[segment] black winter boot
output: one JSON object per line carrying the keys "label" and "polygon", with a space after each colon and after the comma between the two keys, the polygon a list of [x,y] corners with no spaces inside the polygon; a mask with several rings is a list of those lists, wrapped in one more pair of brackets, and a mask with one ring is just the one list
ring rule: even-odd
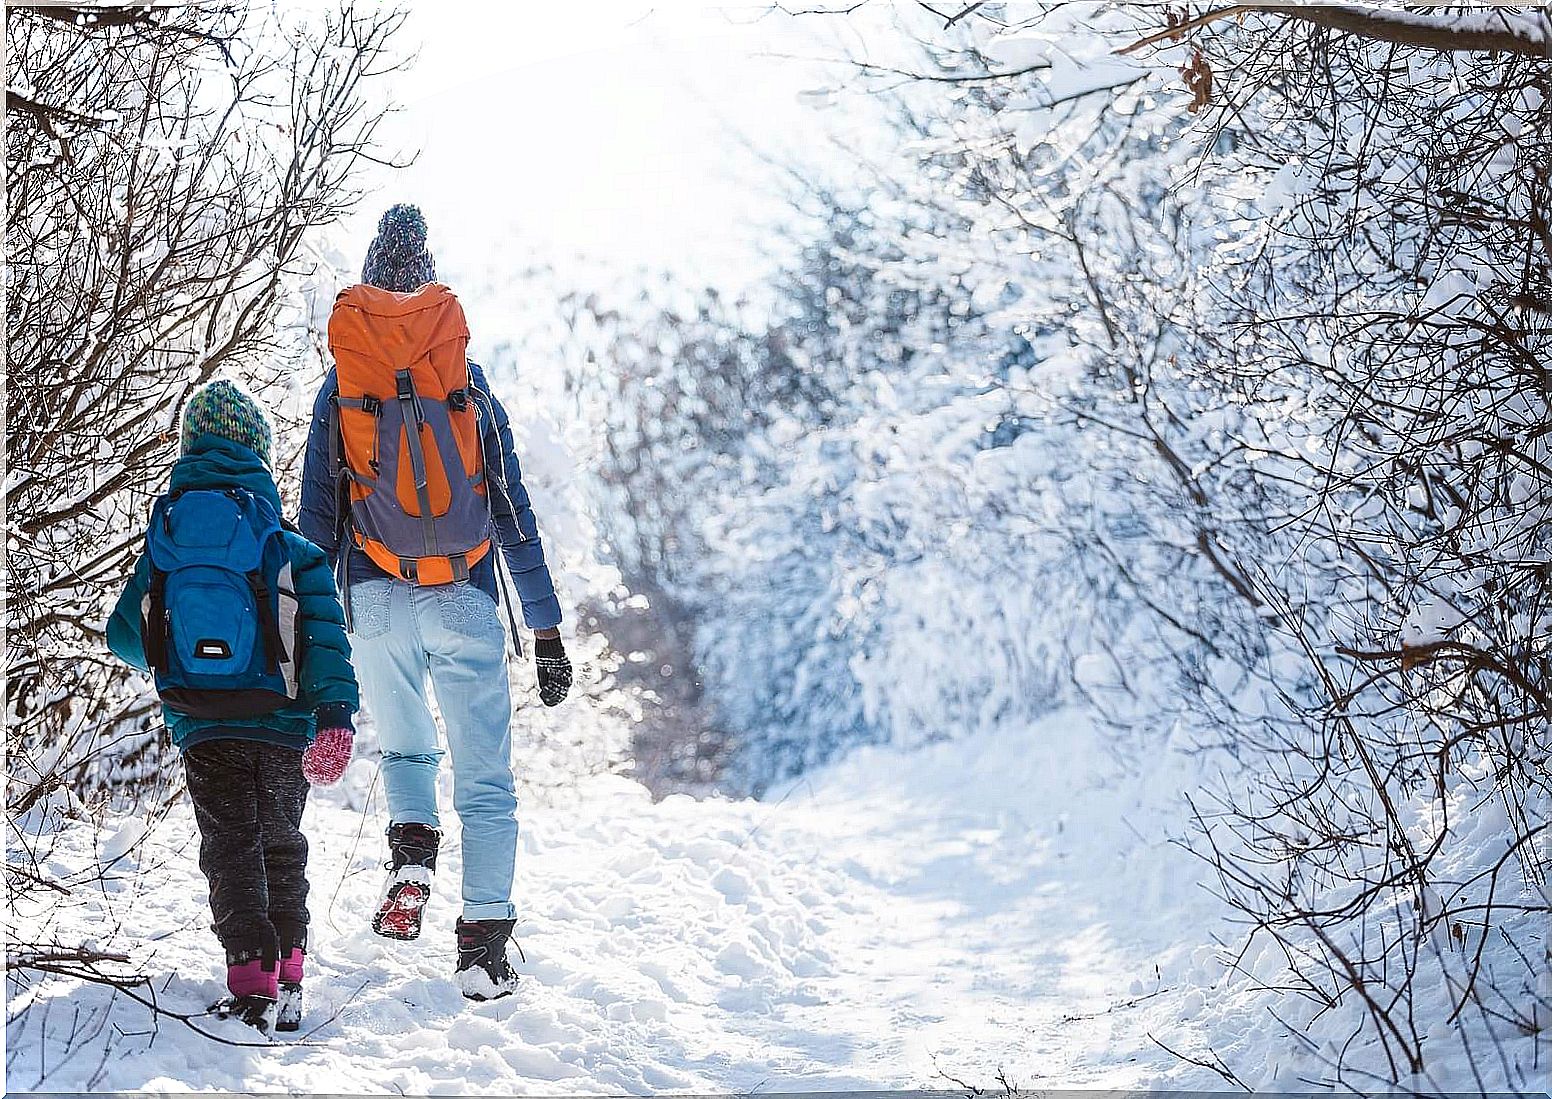
{"label": "black winter boot", "polygon": [[300,1029],[303,1012],[303,979],[308,938],[307,925],[280,917],[271,916],[272,922],[276,926],[279,948],[278,991],[279,995],[275,1029],[279,1032],[294,1032]]}
{"label": "black winter boot", "polygon": [[383,899],[372,922],[374,932],[385,937],[401,940],[414,940],[420,933],[423,909],[429,898],[441,832],[431,826],[418,823],[397,823],[390,826],[387,832],[392,860],[386,865],[389,872]]}
{"label": "black winter boot", "polygon": [[458,958],[455,979],[466,998],[480,1001],[501,998],[515,991],[519,978],[507,959],[506,949],[515,921],[511,919],[467,921],[461,918],[456,923]]}

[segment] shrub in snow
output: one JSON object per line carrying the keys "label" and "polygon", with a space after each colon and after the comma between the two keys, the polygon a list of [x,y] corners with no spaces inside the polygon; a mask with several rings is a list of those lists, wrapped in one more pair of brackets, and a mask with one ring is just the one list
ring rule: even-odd
{"label": "shrub in snow", "polygon": [[150,497],[166,486],[183,395],[220,371],[239,375],[276,411],[293,444],[299,404],[286,400],[289,378],[318,376],[305,333],[301,281],[312,264],[302,244],[308,229],[335,221],[354,198],[353,179],[382,114],[368,99],[402,15],[322,14],[300,21],[240,6],[117,13],[113,19],[77,20],[74,12],[18,11],[5,20],[15,82],[7,113],[7,356],[14,365],[8,392],[7,558],[11,646],[7,650],[7,755],[15,782],[11,809],[23,810],[57,781],[85,789],[152,782],[161,766],[157,706],[146,685],[107,657],[101,630],[139,546]]}
{"label": "shrub in snow", "polygon": [[[1081,696],[1110,718],[1133,755],[1177,724],[1237,764],[1195,796],[1201,851],[1226,901],[1268,942],[1254,976],[1303,988],[1323,1009],[1308,1020],[1315,1073],[1329,1082],[1409,1080],[1460,1087],[1525,1087],[1544,1046],[1544,915],[1548,652],[1546,384],[1552,293],[1545,172],[1552,132],[1545,81],[1546,13],[1247,13],[1171,34],[1146,10],[1066,4],[1008,27],[1005,13],[973,11],[947,25],[922,12],[869,12],[909,32],[864,70],[896,104],[899,159],[876,165],[864,201],[814,187],[815,241],[765,322],[717,312],[599,307],[601,347],[632,346],[620,403],[600,401],[600,429],[624,441],[603,481],[658,486],[623,558],[628,584],[645,561],[691,622],[709,693],[743,740],[745,777],[756,786],[864,741],[935,739]],[[680,349],[711,345],[741,383],[705,401],[706,361]],[[1147,37],[1163,65],[1114,53]]]}

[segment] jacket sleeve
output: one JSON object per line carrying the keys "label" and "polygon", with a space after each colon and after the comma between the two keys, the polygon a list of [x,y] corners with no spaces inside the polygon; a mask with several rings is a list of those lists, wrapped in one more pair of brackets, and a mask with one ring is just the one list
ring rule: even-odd
{"label": "jacket sleeve", "polygon": [[309,541],[322,550],[331,563],[337,555],[337,487],[331,467],[331,445],[332,399],[337,390],[336,373],[330,370],[315,400],[304,459],[300,513],[298,519],[298,527]]}
{"label": "jacket sleeve", "polygon": [[300,699],[311,709],[330,712],[320,720],[326,725],[338,720],[341,724],[360,707],[358,686],[351,660],[350,644],[345,630],[343,612],[330,565],[322,549],[292,534],[289,539],[299,613],[302,625],[302,651],[299,670]]}
{"label": "jacket sleeve", "polygon": [[142,604],[149,587],[149,561],[144,553],[137,560],[130,578],[119,598],[107,624],[106,635],[109,648],[120,660],[141,671],[149,670],[143,646],[142,625]]}
{"label": "jacket sleeve", "polygon": [[[482,424],[482,441],[488,469],[501,469],[512,516],[497,515],[495,526],[499,544],[522,604],[524,621],[531,630],[559,626],[562,616],[528,493],[523,483],[509,419],[503,407],[493,394],[481,369],[471,363],[471,380],[488,400],[494,422]],[[492,483],[491,491],[502,492],[502,485]]]}

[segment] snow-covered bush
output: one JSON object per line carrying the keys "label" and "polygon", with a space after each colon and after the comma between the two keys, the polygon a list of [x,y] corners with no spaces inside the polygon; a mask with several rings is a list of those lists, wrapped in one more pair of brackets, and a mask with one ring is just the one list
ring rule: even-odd
{"label": "snow-covered bush", "polygon": [[[1081,366],[1068,386],[1036,381],[1042,397],[1113,441],[1080,451],[1095,485],[1117,453],[1157,492],[1122,491],[1136,507],[1130,554],[1101,553],[1195,659],[1198,734],[1233,751],[1248,766],[1197,799],[1200,846],[1230,903],[1277,943],[1288,974],[1257,971],[1260,981],[1295,981],[1327,1010],[1307,1027],[1333,1081],[1416,1080],[1423,1086],[1526,1086],[1547,1009],[1544,954],[1547,707],[1545,384],[1552,243],[1545,230],[1548,191],[1547,16],[1505,13],[1417,18],[1329,9],[1197,19],[1070,5],[1011,26],[1001,8],[944,26],[920,19],[916,56],[863,70],[909,86],[901,91],[924,206],[947,207],[934,252],[978,281],[1030,283],[1071,309],[1051,316]],[[1158,43],[1185,78],[1175,94],[1112,51]]]}
{"label": "snow-covered bush", "polygon": [[[899,246],[904,227],[827,198],[813,239],[764,314],[707,295],[617,308],[590,299],[569,328],[596,350],[578,365],[578,386],[603,446],[598,508],[629,587],[648,596],[664,620],[686,628],[717,721],[737,735],[737,753],[724,780],[755,789],[862,742],[934,740],[997,718],[1041,713],[1059,698],[1054,592],[1068,577],[1057,542],[1044,538],[1047,581],[988,601],[988,590],[1035,562],[1027,517],[1008,506],[1019,455],[1035,439],[1006,393],[986,381],[1029,347],[1021,336],[989,334],[964,287],[940,272],[915,270]],[[939,674],[945,660],[964,668],[960,676]],[[1053,477],[1072,476],[1052,457]]]}
{"label": "snow-covered bush", "polygon": [[301,283],[315,262],[303,244],[309,230],[335,221],[356,197],[354,181],[382,115],[370,92],[392,66],[391,43],[402,17],[389,10],[340,10],[293,17],[246,4],[165,8],[29,8],[8,12],[7,193],[7,592],[7,749],[11,821],[61,790],[132,789],[159,777],[159,711],[143,680],[131,676],[106,653],[102,625],[128,574],[152,495],[160,491],[176,452],[177,418],[187,391],[220,372],[239,376],[277,412],[285,457],[297,452],[297,402],[283,399],[299,375],[317,377]]}
{"label": "snow-covered bush", "polygon": [[[672,462],[672,513],[633,531],[670,565],[711,696],[743,743],[744,777],[755,786],[863,741],[932,739],[1083,695],[1115,724],[1120,749],[1136,751],[1176,723],[1234,763],[1194,800],[1201,852],[1228,903],[1271,941],[1255,979],[1301,987],[1320,1008],[1303,1018],[1322,1078],[1367,1087],[1378,1077],[1427,1085],[1525,1087],[1545,1029],[1545,829],[1547,737],[1546,428],[1549,285],[1547,15],[1506,12],[1409,16],[1328,8],[1205,15],[1069,4],[1036,13],[980,4],[947,21],[926,10],[853,13],[895,25],[895,39],[874,35],[854,77],[898,107],[897,158],[873,164],[861,202],[815,188],[817,250],[784,288],[767,324],[729,334],[773,374],[823,379],[823,403],[785,411],[769,389],[745,388],[710,419],[739,427],[719,444],[673,400],[621,413],[632,461]],[[638,358],[643,392],[698,363],[651,335]]]}

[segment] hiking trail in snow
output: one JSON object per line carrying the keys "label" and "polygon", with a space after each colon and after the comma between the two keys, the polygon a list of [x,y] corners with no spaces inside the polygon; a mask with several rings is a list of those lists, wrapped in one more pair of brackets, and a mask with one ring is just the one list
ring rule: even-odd
{"label": "hiking trail in snow", "polygon": [[[1218,1079],[1168,1055],[1147,1037],[1153,1030],[1176,1048],[1193,1046],[1191,1017],[1204,1009],[1198,987],[1212,976],[1214,903],[1198,886],[1200,865],[1164,839],[1163,822],[1180,811],[1166,779],[1127,776],[1097,746],[1100,733],[1071,713],[909,752],[865,748],[758,801],[676,795],[654,804],[642,786],[614,775],[583,780],[574,790],[522,808],[515,937],[526,954],[521,991],[481,1005],[463,1000],[451,980],[460,854],[455,818],[449,812],[435,890],[419,942],[386,941],[368,930],[378,901],[386,824],[382,791],[360,798],[371,780],[373,761],[357,760],[354,799],[369,801],[365,823],[345,790],[314,791],[303,825],[311,841],[313,951],[309,957],[304,1042],[231,1049],[107,990],[68,979],[35,980],[19,995],[12,989],[8,1089],[190,1089],[533,1093],[949,1088],[955,1080],[990,1085],[999,1069],[1021,1087],[1208,1087]],[[44,916],[22,909],[13,915],[20,935],[128,953],[172,1011],[199,1012],[224,991],[186,800],[142,844],[108,868],[104,881]],[[43,868],[61,878],[113,857],[136,821],[96,836],[83,827],[61,830]],[[196,1019],[199,1026],[232,1041],[253,1033],[235,1022]]]}

